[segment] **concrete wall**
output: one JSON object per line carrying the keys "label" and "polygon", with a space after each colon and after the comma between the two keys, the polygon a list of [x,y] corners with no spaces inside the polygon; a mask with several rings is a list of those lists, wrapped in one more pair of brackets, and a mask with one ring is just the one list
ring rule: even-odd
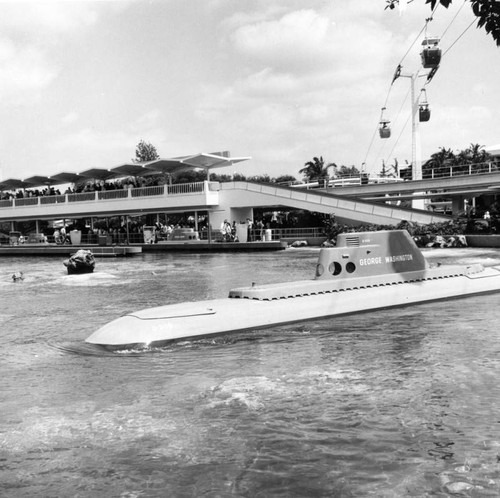
{"label": "concrete wall", "polygon": [[500,248],[500,235],[466,235],[467,244],[471,247],[491,247]]}

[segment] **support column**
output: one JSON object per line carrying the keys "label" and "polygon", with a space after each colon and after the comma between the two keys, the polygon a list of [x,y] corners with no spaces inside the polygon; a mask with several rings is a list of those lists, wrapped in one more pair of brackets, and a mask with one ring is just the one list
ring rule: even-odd
{"label": "support column", "polygon": [[464,204],[465,198],[464,196],[453,196],[452,199],[452,215],[454,216],[458,216],[460,212],[464,212],[465,208]]}
{"label": "support column", "polygon": [[[411,91],[412,113],[412,180],[422,180],[422,170],[421,149],[419,129],[419,102],[415,95],[415,82],[418,77],[418,73],[411,76]],[[425,209],[425,204],[424,199],[414,199],[412,202],[412,209]]]}

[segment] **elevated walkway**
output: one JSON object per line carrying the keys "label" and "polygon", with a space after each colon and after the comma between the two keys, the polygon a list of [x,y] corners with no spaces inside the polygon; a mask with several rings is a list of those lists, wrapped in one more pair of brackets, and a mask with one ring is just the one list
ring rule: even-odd
{"label": "elevated walkway", "polygon": [[402,208],[385,202],[375,202],[348,196],[344,193],[318,190],[306,190],[289,187],[243,181],[221,183],[204,181],[190,184],[164,185],[153,187],[136,188],[128,190],[118,190],[14,199],[0,201],[0,221],[44,220],[67,218],[71,219],[152,213],[206,211],[210,213],[212,227],[217,227],[224,218],[243,222],[251,213],[252,208],[265,207],[279,210],[284,208],[301,209],[335,215],[339,221],[359,224],[368,223],[388,225],[395,225],[404,220],[423,224],[447,221],[450,217],[425,211]]}
{"label": "elevated walkway", "polygon": [[333,190],[339,195],[367,199],[374,199],[381,196],[388,195],[392,198],[399,196],[399,198],[423,198],[446,194],[451,197],[457,195],[492,194],[500,192],[500,170],[496,172],[440,178],[428,179],[400,182],[380,184],[356,185],[347,185],[337,189],[328,188],[328,192]]}
{"label": "elevated walkway", "polygon": [[306,190],[288,187],[242,181],[240,182],[229,182],[220,184],[220,204],[233,208],[266,207],[280,209],[284,207],[311,211],[335,215],[336,219],[342,222],[362,224],[367,223],[386,225],[395,225],[404,220],[417,223],[425,224],[449,221],[451,217],[422,210],[409,209],[390,204],[368,201],[361,199],[350,198],[345,195],[317,190]]}

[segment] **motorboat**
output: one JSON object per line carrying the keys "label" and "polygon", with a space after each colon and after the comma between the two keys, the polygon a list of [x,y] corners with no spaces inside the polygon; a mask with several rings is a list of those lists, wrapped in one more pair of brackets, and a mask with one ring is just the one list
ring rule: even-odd
{"label": "motorboat", "polygon": [[80,249],[63,262],[67,269],[68,274],[82,274],[93,273],[95,266],[95,259],[93,254],[91,250]]}
{"label": "motorboat", "polygon": [[262,285],[254,283],[250,286],[230,290],[228,298],[165,305],[126,314],[106,324],[87,338],[86,342],[114,348],[131,345],[140,346],[160,345],[181,339],[196,338],[334,316],[455,298],[500,291],[500,266],[484,267],[480,264],[466,265],[430,265],[408,232],[404,230],[390,230],[375,232],[347,233],[338,235],[336,247],[321,248],[314,279]]}

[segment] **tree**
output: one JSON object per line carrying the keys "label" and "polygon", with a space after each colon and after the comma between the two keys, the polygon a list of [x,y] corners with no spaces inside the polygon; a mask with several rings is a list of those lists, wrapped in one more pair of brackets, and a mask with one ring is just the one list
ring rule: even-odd
{"label": "tree", "polygon": [[304,174],[308,179],[312,181],[314,180],[323,181],[329,177],[328,168],[333,167],[335,171],[338,166],[334,163],[330,163],[325,166],[324,160],[322,156],[318,157],[314,157],[312,161],[309,161],[304,164],[304,168],[300,169],[298,173]]}
{"label": "tree", "polygon": [[360,175],[360,172],[354,165],[349,167],[342,165],[338,170],[336,175],[340,178],[344,178],[355,177]]}
{"label": "tree", "polygon": [[[492,160],[492,156],[484,150],[484,146],[471,143],[469,147],[460,151],[455,154],[452,150],[441,147],[439,151],[431,155],[430,159],[425,162],[422,166],[423,178],[430,178],[434,169],[434,175],[440,174],[439,170],[445,167],[453,166],[453,173],[469,173],[469,165],[479,165]],[[441,174],[447,176],[450,172],[441,170]],[[471,172],[479,172],[480,168],[476,167]]]}
{"label": "tree", "polygon": [[267,174],[262,174],[264,175],[255,175],[247,179],[254,182],[262,183],[266,183],[268,184],[272,183],[271,177]]}
{"label": "tree", "polygon": [[[478,19],[477,28],[484,28],[486,32],[492,36],[497,46],[500,46],[500,2],[493,0],[469,0],[474,14]],[[438,2],[447,9],[452,2],[452,0],[425,0],[425,4],[430,4],[431,10],[433,10]],[[386,9],[394,9],[396,4],[399,4],[399,0],[386,0]],[[401,0],[406,2],[408,0]]]}
{"label": "tree", "polygon": [[282,175],[273,179],[273,183],[282,184],[292,184],[298,181],[296,179],[294,176],[290,175]]}
{"label": "tree", "polygon": [[237,172],[236,171],[233,175],[233,181],[246,181],[246,176],[244,174]]}
{"label": "tree", "polygon": [[469,148],[465,150],[467,151],[470,163],[474,164],[483,163],[492,160],[492,155],[488,153],[484,150],[484,145],[474,144],[471,143]]}
{"label": "tree", "polygon": [[[390,171],[388,166],[386,165],[384,160],[382,160],[382,168],[379,174],[379,176],[383,178],[390,177],[394,177],[394,174]],[[397,166],[397,159],[396,161],[396,168]]]}
{"label": "tree", "polygon": [[425,162],[422,166],[422,178],[432,178],[432,170],[438,170],[444,167],[452,164],[455,160],[455,156],[451,149],[446,149],[442,146],[439,151],[431,155],[430,159]]}
{"label": "tree", "polygon": [[148,143],[142,140],[137,144],[135,153],[137,157],[133,161],[138,163],[150,161],[158,159],[160,157],[155,147],[150,143]]}

